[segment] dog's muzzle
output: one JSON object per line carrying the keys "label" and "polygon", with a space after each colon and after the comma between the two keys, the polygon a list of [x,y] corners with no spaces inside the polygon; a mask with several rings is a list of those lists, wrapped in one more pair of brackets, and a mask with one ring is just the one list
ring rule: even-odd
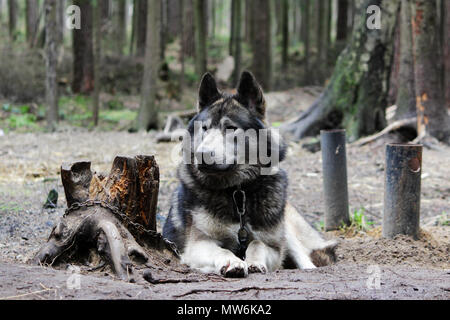
{"label": "dog's muzzle", "polygon": [[232,171],[234,169],[235,165],[231,164],[198,164],[197,167],[201,172],[214,174],[215,173],[224,173]]}

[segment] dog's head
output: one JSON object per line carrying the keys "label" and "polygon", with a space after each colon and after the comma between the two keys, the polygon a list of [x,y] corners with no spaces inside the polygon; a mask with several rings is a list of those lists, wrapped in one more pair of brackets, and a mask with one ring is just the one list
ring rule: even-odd
{"label": "dog's head", "polygon": [[257,177],[262,174],[270,174],[273,170],[284,157],[285,148],[277,131],[267,128],[264,121],[265,113],[265,102],[262,90],[254,77],[250,72],[244,71],[241,76],[235,95],[220,92],[213,77],[208,73],[203,76],[199,89],[198,104],[198,114],[189,122],[188,131],[190,136],[187,155],[186,159],[190,161],[189,170],[199,181],[211,187],[224,188],[244,183]]}

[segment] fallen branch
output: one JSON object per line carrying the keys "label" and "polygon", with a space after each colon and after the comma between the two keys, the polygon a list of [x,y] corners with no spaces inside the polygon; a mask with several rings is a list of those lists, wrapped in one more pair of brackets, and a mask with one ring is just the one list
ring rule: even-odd
{"label": "fallen branch", "polygon": [[399,120],[394,122],[386,127],[381,131],[375,134],[360,139],[350,144],[352,146],[362,146],[369,143],[374,141],[391,132],[400,129],[400,128],[415,125],[417,121],[416,117],[412,118],[411,118]]}
{"label": "fallen branch", "polygon": [[245,287],[238,289],[233,290],[221,289],[195,289],[179,295],[175,295],[172,297],[179,298],[184,297],[193,294],[203,293],[205,292],[216,293],[220,292],[231,293],[235,293],[244,292],[252,290],[264,291],[279,290],[295,290],[298,288],[290,287],[271,287],[267,288],[261,287],[251,286],[253,287]]}

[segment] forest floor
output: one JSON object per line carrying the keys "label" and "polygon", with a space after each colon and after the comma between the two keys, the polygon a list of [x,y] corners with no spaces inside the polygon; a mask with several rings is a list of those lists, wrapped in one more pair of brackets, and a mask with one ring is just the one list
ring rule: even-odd
{"label": "forest floor", "polygon": [[[90,160],[94,171],[108,172],[115,155],[154,154],[160,167],[161,178],[158,205],[158,229],[160,230],[169,209],[169,198],[177,184],[176,171],[176,143],[155,144],[156,132],[144,133],[129,133],[125,131],[107,131],[82,129],[71,126],[63,126],[58,132],[9,133],[0,138],[0,298],[31,299],[176,299],[354,299],[450,299],[450,147],[441,145],[435,150],[424,149],[422,175],[421,219],[422,232],[419,241],[401,235],[391,240],[381,238],[381,226],[383,202],[385,143],[396,137],[390,136],[363,147],[347,146],[349,202],[352,215],[363,214],[366,221],[360,230],[353,228],[325,234],[339,240],[337,264],[312,270],[282,270],[265,275],[253,274],[246,279],[228,279],[204,276],[195,273],[179,276],[196,281],[161,284],[150,284],[141,278],[134,284],[117,280],[110,272],[94,272],[81,274],[81,290],[70,290],[65,286],[70,274],[67,270],[32,266],[25,264],[46,241],[51,229],[64,212],[66,206],[63,189],[59,176],[61,163],[84,159]],[[280,166],[289,173],[289,202],[297,208],[313,226],[319,229],[323,226],[322,166],[320,152],[312,153],[302,148],[300,143],[290,143],[287,159]],[[313,87],[308,89],[293,89],[288,92],[268,94],[269,120],[274,124],[292,118],[311,103],[320,91]],[[50,189],[56,189],[59,194],[57,209],[42,209]],[[374,290],[367,283],[375,270],[381,286]]]}

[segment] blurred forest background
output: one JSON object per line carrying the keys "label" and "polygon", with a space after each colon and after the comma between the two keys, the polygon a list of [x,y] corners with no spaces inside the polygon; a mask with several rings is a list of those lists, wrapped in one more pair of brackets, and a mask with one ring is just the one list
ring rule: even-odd
{"label": "blurred forest background", "polygon": [[[422,139],[429,134],[439,140],[448,141],[450,134],[448,111],[450,105],[449,0],[316,0],[4,0],[0,0],[0,126],[2,135],[12,131],[54,131],[69,126],[98,127],[102,130],[138,130],[161,129],[168,114],[188,114],[195,108],[197,84],[202,74],[207,71],[215,75],[222,89],[234,88],[243,69],[252,71],[266,92],[291,90],[298,87],[319,86],[320,95],[309,108],[302,110],[293,105],[292,110],[272,123],[298,139],[318,133],[320,129],[344,127],[352,140],[380,131],[390,124],[402,129],[407,140]],[[281,103],[268,107],[281,110],[289,107]],[[79,27],[71,30],[66,24]],[[80,10],[72,9],[75,4]]]}

